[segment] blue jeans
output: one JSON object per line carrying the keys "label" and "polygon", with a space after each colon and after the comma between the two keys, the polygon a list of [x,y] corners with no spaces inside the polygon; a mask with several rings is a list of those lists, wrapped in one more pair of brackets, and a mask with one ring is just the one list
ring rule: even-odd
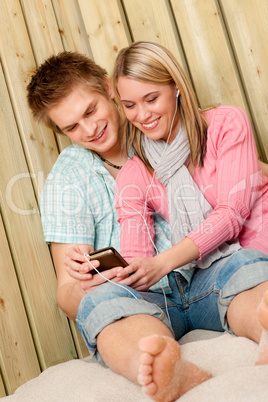
{"label": "blue jeans", "polygon": [[167,295],[151,292],[138,292],[133,289],[123,285],[119,286],[108,282],[101,285],[85,296],[80,303],[76,320],[78,328],[84,338],[92,356],[101,361],[97,348],[96,337],[106,326],[122,318],[137,314],[148,314],[161,320],[174,333],[174,337],[177,341],[185,334],[194,329],[201,329],[232,332],[227,323],[226,312],[234,296],[263,282],[268,280],[268,255],[252,249],[242,249],[230,256],[221,259],[215,262],[207,269],[196,269],[190,283],[178,272],[174,271],[169,274],[169,281],[172,293]]}

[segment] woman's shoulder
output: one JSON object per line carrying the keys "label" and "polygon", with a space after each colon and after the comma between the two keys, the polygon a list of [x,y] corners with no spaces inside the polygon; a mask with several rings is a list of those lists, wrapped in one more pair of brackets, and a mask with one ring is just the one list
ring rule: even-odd
{"label": "woman's shoulder", "polygon": [[208,142],[212,141],[216,148],[220,147],[224,143],[234,143],[246,141],[251,141],[253,135],[250,120],[245,111],[238,107],[232,106],[221,106],[216,108],[208,110],[206,116],[208,124],[208,133],[207,131]]}
{"label": "woman's shoulder", "polygon": [[243,121],[247,120],[248,121],[249,119],[245,111],[239,107],[235,106],[227,105],[224,105],[216,107],[207,110],[204,112],[209,126],[214,123],[219,123],[223,121],[230,121],[234,119],[237,121],[245,122]]}
{"label": "woman's shoulder", "polygon": [[146,168],[142,161],[136,156],[134,156],[128,160],[118,174],[116,180],[117,183],[122,184],[131,183],[138,182],[136,183],[147,182],[149,178],[150,179],[151,176],[149,172]]}

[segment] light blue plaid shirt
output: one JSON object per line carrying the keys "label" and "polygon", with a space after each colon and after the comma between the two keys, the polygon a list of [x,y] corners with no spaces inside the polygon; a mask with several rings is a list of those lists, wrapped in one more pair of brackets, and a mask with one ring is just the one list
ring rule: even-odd
{"label": "light blue plaid shirt", "polygon": [[[115,179],[111,176],[98,156],[94,155],[89,151],[77,145],[71,145],[61,152],[48,177],[42,192],[40,201],[41,215],[45,241],[49,242],[76,244],[88,244],[93,246],[95,250],[105,247],[111,246],[120,251],[120,226],[117,220],[118,216],[114,203],[114,195]],[[160,253],[171,247],[169,236],[169,224],[161,217],[157,215],[155,219],[155,230],[157,234],[155,242]],[[150,289],[156,291],[162,291],[162,285],[166,293],[170,293],[167,276]]]}

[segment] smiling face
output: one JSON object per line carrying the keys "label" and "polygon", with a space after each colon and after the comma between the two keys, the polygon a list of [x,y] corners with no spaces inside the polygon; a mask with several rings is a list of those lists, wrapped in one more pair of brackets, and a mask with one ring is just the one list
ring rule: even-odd
{"label": "smiling face", "polygon": [[47,114],[50,118],[61,130],[65,134],[75,143],[80,146],[95,152],[105,158],[116,156],[120,151],[119,133],[120,127],[120,118],[119,113],[112,99],[113,95],[110,85],[108,88],[110,99],[97,92],[81,86],[76,86],[67,97],[63,99],[55,106],[50,109]]}
{"label": "smiling face", "polygon": [[176,95],[177,91],[175,85],[161,85],[150,83],[146,83],[122,76],[118,77],[117,88],[127,119],[135,126],[139,129],[149,138],[153,140],[157,140],[162,139],[166,142],[169,135],[170,129],[172,127],[169,143],[173,141],[179,128],[180,120],[179,110],[177,110],[172,126],[172,122],[175,112],[177,99]]}

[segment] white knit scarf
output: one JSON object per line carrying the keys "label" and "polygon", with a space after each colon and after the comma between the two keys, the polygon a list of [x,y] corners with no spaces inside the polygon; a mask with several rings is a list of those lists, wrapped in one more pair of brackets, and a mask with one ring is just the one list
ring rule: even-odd
{"label": "white knit scarf", "polygon": [[[205,231],[201,224],[209,215],[212,211],[212,207],[207,201],[197,186],[188,170],[186,166],[190,158],[190,152],[188,139],[185,130],[180,126],[176,137],[170,145],[162,140],[150,140],[143,134],[143,144],[146,156],[151,165],[155,171],[155,175],[158,180],[163,183],[167,190],[168,203],[169,209],[169,219],[171,231],[171,241],[173,246],[179,242],[194,229],[198,227]],[[215,261],[221,258],[232,254],[241,248],[239,241],[236,239],[224,243],[206,255],[201,259],[185,265],[180,268],[189,269],[196,265],[200,268],[207,268]]]}

